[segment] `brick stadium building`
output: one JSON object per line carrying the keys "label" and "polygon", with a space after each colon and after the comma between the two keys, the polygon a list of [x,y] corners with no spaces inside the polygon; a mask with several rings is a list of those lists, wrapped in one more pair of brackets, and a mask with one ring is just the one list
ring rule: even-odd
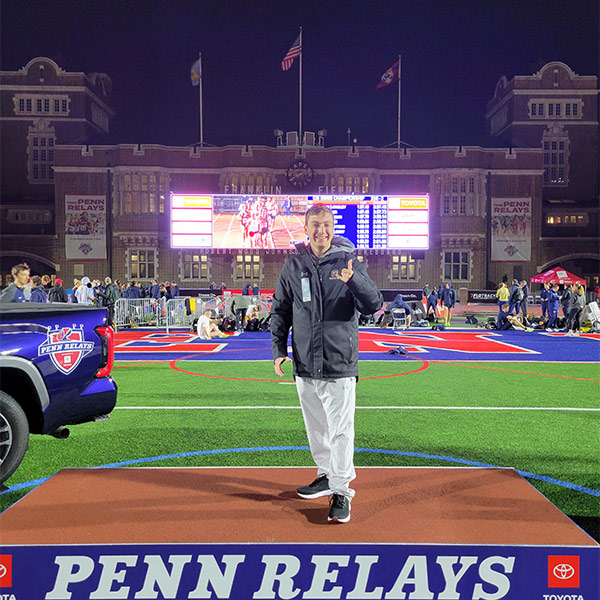
{"label": "brick stadium building", "polygon": [[[73,277],[101,278],[108,274],[123,280],[177,280],[182,288],[205,288],[211,280],[234,288],[246,281],[258,281],[261,288],[273,288],[287,251],[273,250],[172,250],[169,243],[169,196],[170,192],[265,194],[430,194],[430,248],[425,251],[358,250],[379,288],[412,289],[450,279],[456,288],[489,289],[503,279],[527,278],[556,264],[587,278],[593,288],[600,272],[599,233],[598,77],[577,75],[563,62],[548,63],[532,76],[502,77],[487,107],[486,119],[496,147],[379,148],[354,146],[326,148],[319,137],[307,132],[301,146],[293,134],[279,138],[276,146],[179,147],[102,143],[114,114],[110,108],[110,79],[104,74],[67,73],[49,58],[36,58],[18,72],[0,72],[2,145],[1,268],[4,275],[13,264],[25,260],[37,273],[56,272],[69,284]],[[497,203],[524,205],[531,216],[528,260],[511,260],[493,247]],[[66,234],[79,226],[70,221],[71,202],[84,196],[106,208],[102,220],[94,223],[95,232],[103,239],[100,254],[83,244],[71,248]]]}

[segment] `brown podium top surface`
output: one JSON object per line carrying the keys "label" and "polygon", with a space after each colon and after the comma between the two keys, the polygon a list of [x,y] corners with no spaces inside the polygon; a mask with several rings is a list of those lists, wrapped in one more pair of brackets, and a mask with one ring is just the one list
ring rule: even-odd
{"label": "brown podium top surface", "polygon": [[351,521],[346,524],[328,524],[328,497],[305,501],[296,495],[295,488],[308,483],[317,475],[314,468],[248,468],[216,467],[212,468],[149,468],[67,469],[59,472],[0,515],[0,540],[3,545],[165,543],[394,543],[597,546],[596,542],[577,526],[516,472],[508,469],[466,468],[427,468],[363,467],[357,469],[357,477],[352,486],[357,492],[351,506]]}

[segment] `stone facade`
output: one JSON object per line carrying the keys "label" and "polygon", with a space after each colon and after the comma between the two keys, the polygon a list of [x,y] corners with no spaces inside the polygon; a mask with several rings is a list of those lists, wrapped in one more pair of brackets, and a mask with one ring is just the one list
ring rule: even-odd
{"label": "stone facade", "polygon": [[598,91],[598,77],[577,75],[564,63],[557,61],[545,64],[537,73],[530,76],[516,76],[509,82],[504,76],[498,82],[494,96],[488,104],[486,119],[491,135],[515,147],[535,147],[543,150],[542,207],[537,268],[542,271],[558,264],[579,273],[598,277],[599,188],[600,159],[599,154]]}
{"label": "stone facade", "polygon": [[[66,73],[48,59],[35,59],[17,73],[1,72],[0,87],[3,114],[11,115],[2,121],[3,149],[2,231],[2,272],[16,262],[26,259],[38,272],[57,272],[67,283],[81,275],[97,278],[177,280],[182,288],[203,288],[211,281],[239,288],[244,281],[257,281],[264,290],[274,287],[287,250],[172,250],[169,244],[169,193],[330,194],[430,194],[430,249],[423,251],[358,250],[379,288],[412,289],[447,279],[449,262],[455,288],[487,289],[504,279],[531,277],[545,267],[559,264],[592,280],[598,276],[598,89],[596,77],[579,77],[562,63],[550,63],[531,77],[500,78],[485,117],[500,147],[380,148],[353,146],[327,148],[323,145],[287,146],[168,147],[158,145],[104,144],[93,141],[107,130],[113,113],[108,106],[109,82],[107,76]],[[490,243],[490,207],[493,198],[532,199],[531,260],[522,262],[492,262]],[[68,260],[65,249],[65,197],[75,195],[106,198],[106,260]],[[52,136],[52,180],[32,181],[32,127],[47,137]],[[50,102],[48,114],[27,114],[29,95],[36,108],[36,94]],[[42,222],[14,219],[16,208],[48,213]],[[305,164],[306,179],[299,183],[290,174],[290,167],[299,161]],[[558,145],[553,157],[552,142]],[[552,118],[547,114],[552,103]]]}

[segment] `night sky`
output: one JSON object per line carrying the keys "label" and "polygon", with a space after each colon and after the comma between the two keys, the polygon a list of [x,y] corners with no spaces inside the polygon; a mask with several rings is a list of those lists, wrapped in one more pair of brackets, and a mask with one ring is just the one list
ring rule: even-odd
{"label": "night sky", "polygon": [[190,85],[190,66],[203,53],[204,141],[210,144],[275,144],[273,129],[296,130],[298,125],[298,59],[290,70],[283,73],[279,64],[303,26],[303,122],[305,130],[328,129],[327,146],[346,145],[348,127],[360,145],[383,146],[395,143],[397,123],[397,84],[376,91],[380,76],[402,55],[402,140],[417,147],[461,144],[491,146],[498,144],[485,135],[484,113],[500,76],[533,75],[544,63],[560,59],[580,75],[598,75],[599,39],[598,0],[543,0],[406,1],[392,0],[251,1],[203,0],[3,0],[1,6],[1,69],[16,71],[37,55],[53,58],[65,71],[104,72],[113,80],[112,108],[117,112],[111,131],[111,142],[186,145],[198,142],[198,88]]}

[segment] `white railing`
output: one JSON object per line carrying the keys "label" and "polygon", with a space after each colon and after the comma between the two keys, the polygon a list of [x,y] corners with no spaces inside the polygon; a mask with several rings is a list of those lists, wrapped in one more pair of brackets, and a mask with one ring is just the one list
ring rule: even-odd
{"label": "white railing", "polygon": [[[226,296],[202,295],[193,298],[179,297],[168,300],[164,298],[155,299],[151,298],[129,299],[124,298],[118,299],[115,305],[115,327],[119,328],[149,326],[166,327],[167,332],[174,328],[183,328],[190,329],[195,319],[201,316],[204,311],[208,308],[212,310],[216,318],[234,317],[231,307],[236,297]],[[269,313],[270,307],[269,303],[256,297],[250,296],[249,313],[255,305],[259,306],[261,312]]]}
{"label": "white railing", "polygon": [[218,316],[222,310],[223,298],[212,295],[202,295],[194,298],[179,297],[167,301],[165,309],[165,319],[163,324],[166,328],[168,334],[172,328],[191,328],[194,319],[200,317],[207,307],[215,311]]}
{"label": "white railing", "polygon": [[122,298],[117,300],[115,307],[115,324],[116,328],[147,326],[158,326],[163,325],[166,317],[165,309],[166,303],[164,298],[157,299],[151,298],[142,298],[128,299]]}

